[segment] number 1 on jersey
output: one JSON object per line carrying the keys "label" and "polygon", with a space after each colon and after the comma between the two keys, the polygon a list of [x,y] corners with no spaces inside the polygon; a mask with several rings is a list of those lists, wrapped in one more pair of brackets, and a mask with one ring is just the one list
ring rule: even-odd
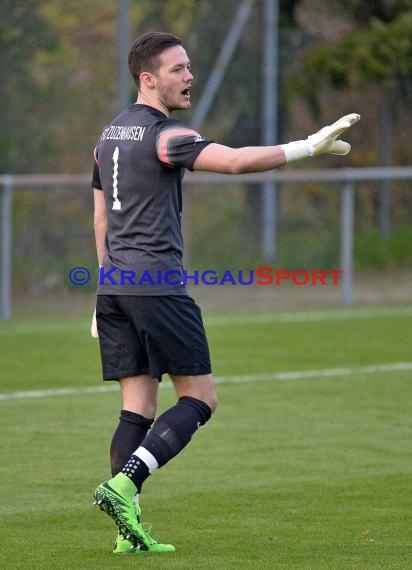
{"label": "number 1 on jersey", "polygon": [[113,155],[113,203],[112,210],[121,211],[121,203],[118,197],[118,165],[119,151],[119,147],[116,146]]}

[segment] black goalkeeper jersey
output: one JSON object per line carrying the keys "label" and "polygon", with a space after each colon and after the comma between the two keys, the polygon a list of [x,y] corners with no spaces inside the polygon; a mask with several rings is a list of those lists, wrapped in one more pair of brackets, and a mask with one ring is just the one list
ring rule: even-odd
{"label": "black goalkeeper jersey", "polygon": [[182,262],[183,246],[181,227],[182,199],[182,180],[185,168],[191,169],[199,153],[212,141],[204,138],[178,121],[167,118],[163,113],[152,107],[135,103],[129,107],[104,128],[95,150],[95,163],[92,186],[104,192],[107,218],[106,253],[103,266],[100,270],[98,294],[133,295],[176,295],[187,294]]}

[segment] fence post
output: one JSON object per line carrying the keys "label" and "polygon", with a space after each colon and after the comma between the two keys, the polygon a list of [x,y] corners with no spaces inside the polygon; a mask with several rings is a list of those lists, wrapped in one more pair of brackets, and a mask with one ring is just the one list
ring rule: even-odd
{"label": "fence post", "polygon": [[10,319],[11,313],[11,250],[12,220],[12,195],[13,185],[11,176],[3,176],[3,186],[1,196],[1,320],[6,321]]}
{"label": "fence post", "polygon": [[341,268],[343,269],[342,284],[342,303],[346,308],[352,304],[353,270],[353,255],[354,233],[354,184],[352,180],[348,180],[343,185],[341,193]]}
{"label": "fence post", "polygon": [[[266,146],[277,145],[278,133],[278,57],[279,13],[279,0],[265,0],[263,4],[264,32],[262,69],[263,81],[262,124],[262,144]],[[262,256],[265,261],[273,261],[277,255],[277,235],[278,231],[277,224],[278,188],[275,181],[265,181],[262,185],[261,212],[262,234]]]}

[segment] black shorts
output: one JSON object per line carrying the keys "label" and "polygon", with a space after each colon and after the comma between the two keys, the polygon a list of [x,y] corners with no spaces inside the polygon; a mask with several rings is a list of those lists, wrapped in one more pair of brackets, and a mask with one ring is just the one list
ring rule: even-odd
{"label": "black shorts", "polygon": [[103,375],[103,380],[116,380],[120,378],[145,374],[149,374],[160,381],[163,373],[168,373],[176,375],[201,375],[211,373],[210,355],[200,309],[192,298],[186,295],[178,296],[143,296],[97,295],[96,311]]}

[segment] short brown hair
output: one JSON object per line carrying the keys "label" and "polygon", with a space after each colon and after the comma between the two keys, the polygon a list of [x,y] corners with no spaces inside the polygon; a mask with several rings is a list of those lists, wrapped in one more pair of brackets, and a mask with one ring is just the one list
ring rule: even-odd
{"label": "short brown hair", "polygon": [[159,55],[166,49],[175,45],[182,45],[183,43],[181,39],[171,34],[160,32],[150,32],[140,37],[134,42],[129,51],[128,58],[128,62],[129,70],[138,88],[140,87],[140,75],[144,70],[154,74],[160,66]]}

